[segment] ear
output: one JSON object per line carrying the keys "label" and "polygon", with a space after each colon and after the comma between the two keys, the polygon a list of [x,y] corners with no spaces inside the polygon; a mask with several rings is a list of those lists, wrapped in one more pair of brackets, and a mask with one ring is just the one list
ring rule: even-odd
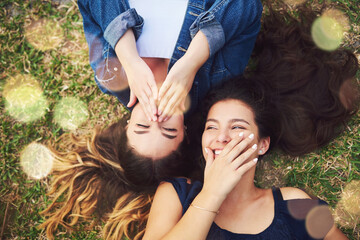
{"label": "ear", "polygon": [[264,137],[266,138],[261,138],[258,145],[259,146],[258,149],[258,153],[259,155],[263,155],[268,151],[270,144],[270,137]]}

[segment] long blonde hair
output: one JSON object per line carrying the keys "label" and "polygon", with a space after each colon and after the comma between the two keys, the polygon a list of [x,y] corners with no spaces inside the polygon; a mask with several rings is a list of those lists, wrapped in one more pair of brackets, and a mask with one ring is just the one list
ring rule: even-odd
{"label": "long blonde hair", "polygon": [[52,202],[42,213],[47,219],[39,227],[45,228],[48,239],[53,239],[54,232],[60,225],[68,231],[76,230],[76,224],[80,222],[89,223],[91,227],[100,222],[104,222],[103,235],[104,239],[120,239],[123,235],[130,239],[140,239],[144,232],[153,196],[159,181],[168,177],[184,175],[189,166],[183,163],[180,153],[182,147],[165,158],[157,161],[140,156],[128,148],[125,127],[125,118],[103,130],[96,129],[91,136],[75,136],[71,134],[64,134],[60,140],[61,149],[53,147],[51,148],[55,158],[52,181],[49,193]]}

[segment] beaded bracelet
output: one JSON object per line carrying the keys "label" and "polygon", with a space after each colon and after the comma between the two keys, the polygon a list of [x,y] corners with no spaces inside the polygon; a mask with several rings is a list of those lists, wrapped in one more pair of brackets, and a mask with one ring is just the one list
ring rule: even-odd
{"label": "beaded bracelet", "polygon": [[213,213],[218,214],[219,212],[220,211],[215,211],[206,209],[195,205],[194,206],[191,202],[190,206],[191,206],[198,209]]}

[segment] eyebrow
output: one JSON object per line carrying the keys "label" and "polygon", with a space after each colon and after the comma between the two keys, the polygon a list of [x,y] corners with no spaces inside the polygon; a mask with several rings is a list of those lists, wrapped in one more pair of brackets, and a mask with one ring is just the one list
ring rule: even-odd
{"label": "eyebrow", "polygon": [[[251,124],[247,121],[243,119],[239,119],[238,118],[234,119],[231,119],[230,122],[233,123],[238,122],[242,122],[247,124],[249,125]],[[208,118],[206,122],[212,122],[219,123],[219,121],[215,119],[211,118],[209,120]]]}
{"label": "eyebrow", "polygon": [[[169,139],[174,139],[178,136],[176,135],[170,135],[162,132],[161,134],[165,137]],[[150,131],[139,131],[135,130],[133,131],[137,134],[145,134],[149,132]]]}

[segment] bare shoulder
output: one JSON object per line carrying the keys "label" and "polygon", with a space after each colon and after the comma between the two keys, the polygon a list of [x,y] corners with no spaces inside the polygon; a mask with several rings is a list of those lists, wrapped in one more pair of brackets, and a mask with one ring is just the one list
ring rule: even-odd
{"label": "bare shoulder", "polygon": [[161,182],[158,187],[155,194],[155,198],[157,196],[172,195],[177,196],[176,190],[170,182],[164,182],[166,181],[162,182]]}
{"label": "bare shoulder", "polygon": [[284,200],[299,199],[311,199],[311,198],[307,193],[300,189],[292,187],[282,187],[284,188],[280,188],[280,190],[282,194]]}

